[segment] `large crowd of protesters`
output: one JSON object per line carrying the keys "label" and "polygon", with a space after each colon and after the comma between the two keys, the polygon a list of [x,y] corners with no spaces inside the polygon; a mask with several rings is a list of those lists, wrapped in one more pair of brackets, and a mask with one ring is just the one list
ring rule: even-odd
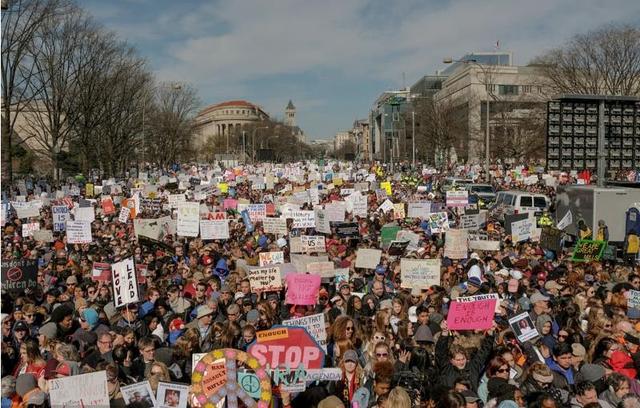
{"label": "large crowd of protesters", "polygon": [[[227,193],[212,187],[200,201],[210,212],[222,211],[223,199],[230,197],[252,203],[275,203],[278,217],[283,197],[323,184],[318,204],[301,203],[302,210],[345,199],[340,192],[368,179],[368,217],[346,213],[345,221],[358,223],[359,236],[347,238],[306,229],[289,229],[286,239],[301,235],[325,235],[327,256],[336,268],[348,268],[348,280],[324,279],[315,306],[285,304],[285,290],[255,293],[247,276],[249,268],[257,266],[260,252],[283,251],[285,262],[290,262],[290,247],[273,234],[265,233],[261,221],[255,221],[251,232],[235,210],[226,210],[230,225],[229,240],[205,240],[166,234],[159,242],[137,239],[132,222],[119,222],[119,211],[107,216],[101,213],[99,193],[86,198],[85,182],[102,185],[105,179],[53,181],[33,178],[21,185],[3,186],[3,201],[44,199],[39,218],[19,219],[9,206],[2,228],[2,260],[37,259],[37,287],[24,291],[2,291],[2,407],[49,407],[49,380],[105,370],[111,407],[125,406],[121,387],[147,380],[155,393],[160,382],[191,384],[193,354],[228,348],[247,350],[259,331],[269,329],[289,318],[324,313],[327,336],[325,366],[341,369],[342,380],[311,383],[301,393],[273,392],[272,407],[351,407],[357,390],[364,387],[370,393],[368,407],[467,407],[567,407],[640,408],[640,310],[628,306],[630,290],[640,290],[640,266],[632,259],[572,262],[569,238],[561,251],[553,252],[530,240],[514,243],[504,227],[490,216],[482,230],[501,244],[498,251],[469,250],[465,260],[444,257],[445,233],[433,233],[424,218],[397,218],[378,208],[387,199],[394,203],[445,202],[443,188],[446,177],[457,176],[493,184],[498,190],[516,189],[542,193],[553,199],[555,188],[542,180],[524,185],[523,178],[537,172],[520,166],[518,173],[497,168],[489,182],[478,167],[459,167],[441,172],[403,168],[392,173],[382,165],[335,162],[320,165],[308,162],[293,165],[185,166],[169,171],[149,171],[144,180],[132,177],[115,180],[123,190],[112,195],[130,198],[132,189],[156,184],[155,196],[166,204],[171,191],[157,179],[185,174],[208,183],[215,177],[230,184]],[[22,225],[38,222],[41,230],[53,230],[52,205],[75,204],[84,199],[97,199],[95,220],[91,225],[93,242],[86,244],[67,244],[65,232],[54,232],[52,243],[23,236]],[[112,282],[92,280],[93,263],[113,264],[131,257],[147,267],[144,283],[140,283],[140,301],[118,308],[114,307]],[[449,304],[456,297],[495,293],[499,300],[491,329],[456,331],[447,327]],[[400,258],[441,258],[441,283],[427,288],[401,288]],[[392,223],[419,236],[419,242],[400,256],[391,256],[381,243],[381,229]],[[509,318],[527,311],[539,335],[528,341],[520,341],[508,323]],[[376,269],[356,268],[356,255],[360,248],[384,249]],[[255,189],[253,176],[279,173],[272,188]],[[446,208],[452,230],[458,227],[459,209]],[[391,182],[392,196],[382,195],[373,187],[384,181]],[[167,207],[153,214],[142,211],[136,217],[149,218],[172,215]],[[558,183],[574,183],[576,178],[555,175]],[[56,196],[65,186],[66,193],[78,188],[79,195]],[[323,175],[342,176],[340,186]],[[193,185],[181,191],[193,201]],[[131,401],[128,406],[149,406],[146,401]]]}

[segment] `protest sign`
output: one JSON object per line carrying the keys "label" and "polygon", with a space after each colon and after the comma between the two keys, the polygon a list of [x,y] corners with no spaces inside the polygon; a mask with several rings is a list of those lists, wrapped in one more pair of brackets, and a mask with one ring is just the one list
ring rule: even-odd
{"label": "protest sign", "polygon": [[496,293],[489,293],[491,294],[486,294],[470,296],[462,297],[457,297],[454,301],[461,302],[473,302],[483,300],[490,300],[492,299],[496,301],[495,306],[495,313],[499,313],[501,311],[500,304],[500,296]]}
{"label": "protest sign", "polygon": [[322,233],[327,234],[331,233],[330,221],[325,210],[320,208],[315,208],[316,227],[316,231]]}
{"label": "protest sign", "polygon": [[387,199],[379,206],[377,211],[381,211],[384,213],[386,213],[393,210],[394,208],[394,204],[388,199]]}
{"label": "protest sign", "polygon": [[530,239],[532,231],[534,224],[529,218],[517,221],[511,223],[511,231],[512,241],[515,243],[524,241]]}
{"label": "protest sign", "polygon": [[144,381],[130,385],[124,386],[120,388],[125,405],[152,407],[156,407],[156,402],[155,397],[150,385],[149,381]]}
{"label": "protest sign", "polygon": [[434,285],[440,285],[440,259],[419,259],[401,258],[401,288],[412,288],[427,289]]}
{"label": "protest sign", "polygon": [[176,208],[177,208],[179,204],[185,202],[187,197],[183,194],[169,194],[168,199],[168,203],[171,209]]}
{"label": "protest sign", "polygon": [[562,243],[563,231],[560,229],[552,227],[543,227],[540,239],[540,244],[541,248],[549,251],[553,251],[557,253],[561,252],[562,248]]}
{"label": "protest sign", "polygon": [[525,312],[520,314],[509,319],[509,324],[512,330],[516,335],[519,342],[523,343],[529,340],[539,336],[538,332],[528,313]]}
{"label": "protest sign", "polygon": [[392,225],[386,225],[382,227],[380,235],[381,240],[383,246],[387,246],[393,241],[397,239],[397,235],[401,228],[400,226],[394,224]]}
{"label": "protest sign", "polygon": [[236,199],[230,198],[225,198],[223,202],[223,209],[227,210],[230,209],[236,209],[238,205],[238,201]]}
{"label": "protest sign", "polygon": [[336,233],[338,237],[345,238],[354,238],[359,236],[359,225],[354,222],[350,223],[341,223],[336,226]]}
{"label": "protest sign", "polygon": [[453,259],[463,259],[467,258],[468,254],[468,230],[451,229],[446,232],[445,241],[445,247],[444,256]]}
{"label": "protest sign", "polygon": [[367,201],[367,196],[359,193],[355,193],[349,196],[352,207],[352,214],[355,216],[366,217],[367,215],[368,202]]}
{"label": "protest sign", "polygon": [[40,224],[39,222],[35,222],[33,223],[26,223],[22,224],[22,234],[23,238],[32,237],[34,232],[40,230]]}
{"label": "protest sign", "polygon": [[229,221],[225,219],[221,220],[200,220],[200,231],[201,239],[206,240],[229,239]]}
{"label": "protest sign", "polygon": [[493,318],[495,311],[495,305],[497,301],[494,299],[485,299],[469,302],[451,301],[447,320],[447,325],[450,330],[483,330],[490,329],[494,322]]}
{"label": "protest sign", "polygon": [[37,272],[38,268],[36,260],[26,259],[24,258],[19,260],[3,260],[1,264],[1,269],[2,277],[1,279],[3,291],[23,293],[27,289],[31,290],[37,288]]}
{"label": "protest sign", "polygon": [[287,275],[286,281],[287,279],[286,303],[294,305],[314,305],[316,302],[321,281],[321,277],[317,275],[313,275],[300,273],[292,273],[292,274]]}
{"label": "protest sign", "polygon": [[344,222],[345,218],[346,207],[346,203],[343,201],[335,201],[331,203],[325,204],[325,213],[327,217],[330,222]]}
{"label": "protest sign", "polygon": [[170,216],[160,218],[156,219],[142,219],[138,218],[134,219],[134,230],[137,237],[142,236],[150,238],[154,240],[161,240],[163,237],[166,230],[166,226],[171,220]]}
{"label": "protest sign", "polygon": [[506,234],[511,235],[512,233],[512,224],[515,222],[527,219],[530,217],[527,213],[522,213],[520,214],[505,214],[504,217],[504,226]]}
{"label": "protest sign", "polygon": [[52,206],[53,226],[53,230],[56,232],[64,231],[66,228],[66,221],[70,220],[69,213],[69,208],[65,206]]}
{"label": "protest sign", "polygon": [[470,215],[466,214],[460,217],[460,227],[461,229],[472,230],[476,230],[480,228],[481,224],[479,218],[479,214],[474,214]]}
{"label": "protest sign", "polygon": [[388,254],[394,256],[399,256],[403,255],[410,243],[409,241],[392,241],[388,249]]}
{"label": "protest sign", "polygon": [[16,202],[12,202],[12,206],[13,206],[16,212],[17,217],[21,219],[36,217],[40,217],[40,212],[38,207],[28,202],[22,202],[18,203]]}
{"label": "protest sign", "polygon": [[372,269],[376,268],[380,262],[382,251],[377,249],[360,248],[357,250],[357,254],[355,267],[359,268]]}
{"label": "protest sign", "polygon": [[314,262],[306,264],[306,271],[311,274],[319,275],[322,278],[331,278],[335,276],[335,266],[333,262],[329,261],[323,262]]}
{"label": "protest sign", "polygon": [[119,222],[122,223],[126,224],[128,221],[130,216],[131,210],[127,207],[122,207],[119,216]]}
{"label": "protest sign", "polygon": [[[291,260],[291,264],[295,272],[303,272],[307,271],[307,265],[311,263],[318,262],[324,262],[328,261],[328,257],[326,254],[317,256],[306,255],[300,254],[291,254],[290,256]],[[288,265],[287,263],[283,265]]]}
{"label": "protest sign", "polygon": [[98,281],[107,282],[111,280],[112,273],[111,269],[111,265],[108,263],[94,262],[92,268],[92,275],[91,279],[94,281]]}
{"label": "protest sign", "polygon": [[430,213],[428,219],[429,227],[432,233],[440,233],[448,231],[450,228],[447,213],[445,212],[437,212],[433,213]]}
{"label": "protest sign", "polygon": [[102,210],[104,215],[110,215],[115,213],[116,209],[112,199],[110,196],[108,196],[102,198],[101,203]]}
{"label": "protest sign", "polygon": [[189,393],[189,386],[185,384],[159,382],[157,390],[157,408],[187,408],[187,405]]}
{"label": "protest sign", "polygon": [[627,304],[628,308],[636,308],[636,309],[640,308],[640,291],[636,290],[630,290],[626,292],[628,293]]}
{"label": "protest sign", "polygon": [[140,205],[141,211],[151,212],[154,213],[161,212],[162,210],[162,200],[159,198],[141,198],[140,201]]}
{"label": "protest sign", "polygon": [[469,249],[473,250],[494,251],[500,251],[500,241],[478,240],[468,240]]}
{"label": "protest sign", "polygon": [[111,265],[112,273],[113,290],[114,298],[114,304],[116,308],[126,305],[130,303],[134,303],[139,301],[138,285],[135,270],[133,258],[129,258]]}
{"label": "protest sign", "polygon": [[304,327],[307,331],[316,341],[326,353],[327,333],[325,323],[325,318],[323,313],[319,313],[317,314],[311,315],[299,318],[296,318],[282,321],[283,326],[295,326]]}
{"label": "protest sign", "polygon": [[50,403],[52,408],[73,407],[110,407],[110,400],[107,385],[107,378],[106,371],[97,371],[97,372],[54,378],[47,381]]}
{"label": "protest sign", "polygon": [[67,243],[74,244],[78,243],[79,244],[88,243],[92,243],[91,223],[87,221],[73,221],[69,220],[66,224]]}
{"label": "protest sign", "polygon": [[302,252],[326,252],[325,241],[325,236],[308,236],[304,235],[299,238],[301,238]]}
{"label": "protest sign", "polygon": [[266,266],[268,267],[252,268],[249,269],[248,276],[251,288],[253,292],[276,291],[282,289],[282,284],[280,270],[278,266]]}
{"label": "protest sign", "polygon": [[571,210],[568,210],[567,212],[557,224],[557,229],[562,230],[563,230],[567,227],[573,223],[573,219],[572,215]]}
{"label": "protest sign", "polygon": [[266,204],[252,204],[248,205],[247,210],[252,221],[255,222],[263,220],[267,216],[266,211]]}
{"label": "protest sign", "polygon": [[393,208],[394,214],[394,219],[404,219],[405,217],[405,207],[404,203],[395,203]]}
{"label": "protest sign", "polygon": [[252,232],[256,229],[253,223],[247,210],[242,210],[240,213],[243,222],[245,226],[246,231],[248,232]]}
{"label": "protest sign", "polygon": [[380,183],[380,188],[383,189],[387,196],[391,196],[392,194],[392,189],[391,182],[387,181],[385,181]]}
{"label": "protest sign", "polygon": [[275,251],[273,252],[259,252],[259,266],[263,267],[262,266],[278,264],[284,264],[284,252],[280,251]]}
{"label": "protest sign", "polygon": [[282,326],[274,326],[271,330],[258,331],[256,334],[256,341],[249,346],[248,353],[252,356],[257,359],[259,364],[263,366],[268,366],[272,368],[288,368],[295,369],[299,368],[308,369],[321,369],[324,364],[324,358],[325,354],[322,348],[309,333],[304,327]]}
{"label": "protest sign", "polygon": [[459,191],[450,190],[446,192],[446,203],[447,207],[465,207],[468,203],[468,191],[465,190]]}
{"label": "protest sign", "polygon": [[311,210],[296,210],[292,211],[290,217],[287,218],[293,218],[293,223],[292,228],[299,228],[303,229],[308,228],[315,228],[315,212]]}
{"label": "protest sign", "polygon": [[47,242],[48,243],[54,242],[53,232],[50,230],[36,230],[35,232],[34,230],[32,236],[35,241]]}
{"label": "protest sign", "polygon": [[79,203],[74,208],[72,212],[75,220],[82,220],[91,222],[95,221],[95,210],[90,202],[81,198]]}
{"label": "protest sign", "polygon": [[287,232],[287,228],[286,219],[284,218],[264,217],[262,221],[265,233],[277,234],[282,235],[286,235],[288,231]]}
{"label": "protest sign", "polygon": [[605,241],[587,240],[579,240],[576,245],[573,252],[572,260],[576,262],[588,262],[600,260],[603,253],[607,245]]}
{"label": "protest sign", "polygon": [[189,237],[197,237],[199,233],[199,203],[195,202],[181,202],[177,204],[178,213],[177,220],[177,235]]}
{"label": "protest sign", "polygon": [[408,203],[408,212],[407,216],[410,218],[415,218],[426,219],[431,212],[431,202],[428,201],[424,202],[412,202]]}

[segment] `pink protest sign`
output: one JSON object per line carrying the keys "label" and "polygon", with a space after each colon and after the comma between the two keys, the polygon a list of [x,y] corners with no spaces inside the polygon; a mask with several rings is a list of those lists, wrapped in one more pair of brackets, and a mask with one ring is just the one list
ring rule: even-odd
{"label": "pink protest sign", "polygon": [[296,305],[314,305],[316,302],[321,282],[321,278],[320,275],[316,275],[295,273],[292,273],[287,275],[286,279],[288,288],[286,294],[286,303]]}
{"label": "pink protest sign", "polygon": [[450,330],[473,330],[477,329],[482,330],[492,328],[496,301],[495,299],[488,299],[469,302],[461,302],[455,301],[451,302],[447,319],[447,325]]}
{"label": "pink protest sign", "polygon": [[238,202],[236,199],[228,198],[226,199],[225,199],[223,203],[223,207],[225,210],[230,209],[236,209],[237,207]]}

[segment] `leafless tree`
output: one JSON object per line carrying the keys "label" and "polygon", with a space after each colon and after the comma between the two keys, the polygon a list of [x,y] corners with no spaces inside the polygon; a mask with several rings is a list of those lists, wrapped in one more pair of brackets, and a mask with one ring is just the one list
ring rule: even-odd
{"label": "leafless tree", "polygon": [[599,29],[575,36],[568,43],[561,47],[553,49],[533,60],[532,64],[541,66],[549,83],[552,94],[596,94],[640,96],[640,30],[637,26],[623,25],[607,25]]}
{"label": "leafless tree", "polygon": [[199,105],[196,89],[186,84],[178,83],[162,83],[157,86],[154,91],[153,106],[150,107],[144,134],[146,149],[149,154],[148,159],[164,169],[171,164],[183,160],[190,160],[192,156],[188,154],[192,152],[192,141],[194,134],[194,116]]}
{"label": "leafless tree", "polygon": [[52,162],[53,168],[57,170],[60,152],[68,147],[69,142],[73,135],[74,123],[79,117],[67,114],[72,107],[72,102],[81,89],[78,79],[78,73],[83,65],[91,59],[91,55],[79,51],[93,34],[95,29],[94,22],[78,7],[70,7],[63,13],[50,15],[42,21],[29,45],[29,52],[33,59],[34,69],[27,87],[27,92],[38,96],[33,100],[23,131],[27,138],[31,138],[41,154]]}
{"label": "leafless tree", "polygon": [[22,111],[30,109],[41,90],[38,86],[31,86],[31,80],[37,68],[30,48],[42,24],[55,13],[63,12],[68,3],[61,0],[16,0],[3,3],[2,18],[2,68],[2,169],[3,179],[10,182],[13,178],[12,157],[12,148],[15,144],[19,144],[14,136],[16,121]]}
{"label": "leafless tree", "polygon": [[[449,161],[454,150],[459,154],[463,154],[465,150],[464,141],[467,130],[466,121],[462,118],[460,109],[455,102],[437,102],[431,98],[420,98],[413,101],[413,108],[415,112],[415,145],[419,153],[417,157],[431,164],[445,165]],[[413,122],[404,126],[412,126]]]}

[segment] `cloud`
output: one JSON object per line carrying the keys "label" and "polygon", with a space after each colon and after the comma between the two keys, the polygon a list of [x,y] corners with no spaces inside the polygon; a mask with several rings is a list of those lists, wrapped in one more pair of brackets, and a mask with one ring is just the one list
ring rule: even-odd
{"label": "cloud", "polygon": [[[279,114],[289,98],[312,116],[306,117],[320,133],[329,134],[326,117],[337,117],[343,126],[350,126],[353,117],[364,117],[372,101],[363,99],[390,88],[401,86],[403,72],[408,86],[424,75],[443,68],[442,57],[459,57],[469,52],[493,50],[498,39],[502,49],[513,52],[516,63],[525,64],[532,58],[550,48],[560,46],[572,36],[611,22],[640,23],[640,0],[569,0],[560,2],[555,0],[496,0],[491,2],[474,0],[386,1],[380,0],[266,1],[262,0],[147,2],[133,18],[112,19],[110,25],[148,54],[160,79],[192,82],[199,90],[204,102],[209,103],[229,97],[252,99]],[[352,111],[346,112],[343,105],[325,102],[334,98],[349,104]],[[361,89],[354,89],[350,84],[357,84]]]}

